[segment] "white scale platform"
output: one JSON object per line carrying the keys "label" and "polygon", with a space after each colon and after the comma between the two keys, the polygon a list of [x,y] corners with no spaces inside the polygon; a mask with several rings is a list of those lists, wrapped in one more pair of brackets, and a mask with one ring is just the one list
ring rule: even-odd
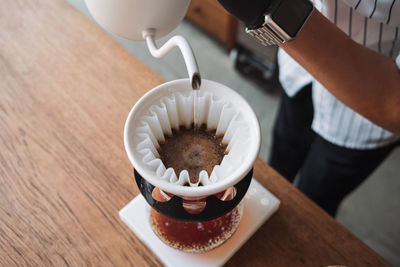
{"label": "white scale platform", "polygon": [[244,198],[244,209],[242,218],[238,228],[231,238],[219,247],[210,251],[196,254],[184,252],[170,247],[161,241],[153,232],[150,226],[149,221],[150,207],[142,196],[143,195],[139,195],[126,205],[119,213],[121,219],[136,235],[158,258],[164,265],[174,267],[188,266],[189,262],[191,267],[202,267],[221,266],[229,260],[234,254],[255,232],[279,207],[280,201],[259,183],[253,178],[249,189]]}

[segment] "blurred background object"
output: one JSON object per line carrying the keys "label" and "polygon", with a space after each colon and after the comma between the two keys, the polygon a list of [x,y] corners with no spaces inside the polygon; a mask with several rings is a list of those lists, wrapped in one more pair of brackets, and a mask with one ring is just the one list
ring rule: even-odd
{"label": "blurred background object", "polygon": [[204,31],[212,36],[217,40],[229,51],[234,47],[236,42],[237,26],[238,22],[236,18],[229,14],[218,2],[214,0],[192,0],[189,6],[187,13],[186,18]]}
{"label": "blurred background object", "polygon": [[[279,102],[279,93],[278,70],[276,64],[276,47],[263,47],[243,34],[243,26],[220,7],[216,0],[192,0],[187,16],[187,20],[182,22],[172,33],[157,41],[160,45],[174,35],[179,34],[184,36],[192,46],[203,78],[217,81],[230,87],[242,95],[254,109],[259,119],[262,129],[263,144],[260,153],[260,158],[267,162],[271,143],[271,131]],[[396,149],[372,176],[343,201],[336,219],[354,234],[394,266],[400,266],[400,200],[400,149]],[[161,59],[156,59],[151,56],[144,42],[132,42],[113,36],[113,38],[167,81],[187,77],[185,64],[177,49]],[[83,0],[66,0],[87,17],[91,19]]]}

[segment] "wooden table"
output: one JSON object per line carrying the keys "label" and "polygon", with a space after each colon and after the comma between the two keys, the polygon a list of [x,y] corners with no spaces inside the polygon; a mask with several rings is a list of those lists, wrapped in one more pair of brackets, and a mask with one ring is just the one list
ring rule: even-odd
{"label": "wooden table", "polygon": [[[139,192],[132,179],[132,169],[124,150],[122,133],[125,120],[131,107],[146,91],[163,82],[161,78],[135,58],[93,23],[61,0],[39,1],[3,0],[0,5],[0,206],[0,266],[24,265],[119,266],[125,265],[140,266],[157,266],[161,264],[155,257],[118,218],[118,211]],[[349,266],[386,266],[386,262],[299,192],[266,164],[259,160],[255,163],[255,177],[282,201],[279,211],[268,220],[228,263],[227,266],[323,266],[333,264],[343,264]]]}

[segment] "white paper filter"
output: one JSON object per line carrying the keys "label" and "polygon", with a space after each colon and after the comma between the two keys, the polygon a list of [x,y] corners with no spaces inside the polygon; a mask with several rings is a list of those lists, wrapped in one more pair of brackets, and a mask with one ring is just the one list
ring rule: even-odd
{"label": "white paper filter", "polygon": [[171,92],[171,95],[165,96],[160,99],[149,108],[147,114],[144,114],[139,120],[138,126],[135,130],[135,139],[137,153],[142,156],[141,160],[146,169],[151,172],[160,179],[178,185],[182,185],[189,184],[190,186],[207,185],[220,181],[231,174],[244,161],[244,157],[248,152],[250,135],[249,126],[244,119],[240,112],[233,107],[231,103],[217,98],[210,92],[200,90],[196,108],[199,125],[205,124],[208,130],[216,130],[217,135],[224,134],[222,143],[227,144],[227,153],[224,157],[220,165],[215,166],[209,178],[205,170],[200,172],[198,181],[191,184],[188,172],[185,170],[178,174],[171,168],[166,169],[158,154],[159,142],[165,142],[164,135],[172,135],[172,129],[178,131],[180,126],[184,126],[189,129],[194,121],[194,91],[188,92]]}

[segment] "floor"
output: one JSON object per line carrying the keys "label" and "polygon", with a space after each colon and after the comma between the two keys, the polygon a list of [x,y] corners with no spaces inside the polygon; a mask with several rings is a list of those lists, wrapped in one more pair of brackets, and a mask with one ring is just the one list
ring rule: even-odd
{"label": "floor", "polygon": [[[337,216],[337,220],[389,262],[395,266],[400,266],[400,149],[396,149],[390,156],[373,174],[369,179],[343,201]],[[277,89],[258,86],[236,72],[233,67],[233,60],[218,43],[191,24],[185,21],[169,35],[157,42],[163,43],[171,36],[179,34],[187,38],[196,54],[202,78],[217,81],[226,85],[237,91],[248,101],[255,111],[260,121],[263,141],[260,156],[266,162],[268,158],[268,154],[271,144],[271,131],[279,100]],[[175,50],[162,59],[155,59],[149,53],[144,43],[126,41],[112,36],[134,55],[145,63],[167,81],[187,77],[185,65],[180,55],[179,51]],[[83,0],[67,0],[86,16],[90,17]]]}

